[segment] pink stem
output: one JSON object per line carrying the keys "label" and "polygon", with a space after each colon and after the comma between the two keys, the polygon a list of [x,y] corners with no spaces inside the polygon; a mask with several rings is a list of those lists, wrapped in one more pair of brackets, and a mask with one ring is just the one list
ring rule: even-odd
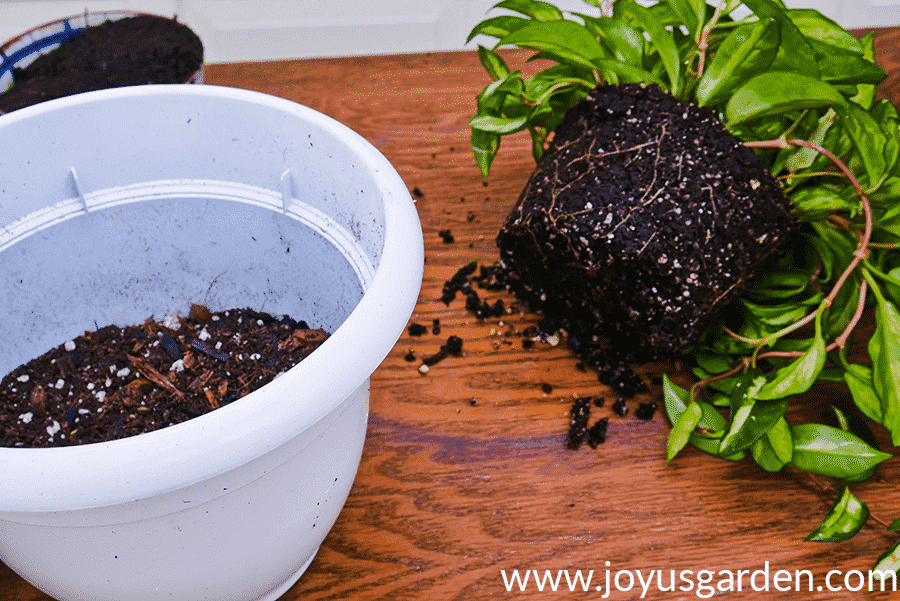
{"label": "pink stem", "polygon": [[698,41],[699,57],[697,77],[698,81],[702,77],[705,67],[706,55],[709,47],[708,40],[710,34],[720,18],[726,0],[720,0],[716,7],[714,14],[710,21],[703,27],[699,35]]}
{"label": "pink stem", "polygon": [[[867,258],[869,245],[874,227],[870,202],[858,180],[846,164],[830,151],[819,144],[798,139],[788,139],[781,138],[773,140],[744,142],[745,146],[753,148],[766,148],[789,149],[795,146],[801,146],[816,151],[830,160],[850,182],[858,196],[864,213],[864,231],[856,233],[859,241],[851,262],[838,279],[829,294],[822,302],[826,308],[830,307],[842,287],[861,261]],[[864,311],[867,292],[867,282],[863,278],[854,315],[842,333],[825,349],[829,351],[845,347],[852,332],[858,324]],[[746,356],[738,366],[722,374],[718,374],[697,383],[691,390],[691,399],[696,397],[695,391],[712,382],[728,378],[748,366],[752,360]],[[795,358],[803,355],[800,351],[773,351],[757,355],[755,359],[774,358]],[[783,335],[804,326],[815,319],[816,311],[781,331],[778,335]],[[737,334],[726,327],[721,328],[730,336],[740,341],[751,344],[758,342]],[[841,216],[833,215],[829,218],[840,226],[849,227],[849,221]],[[703,54],[701,54],[701,70],[703,63]]]}

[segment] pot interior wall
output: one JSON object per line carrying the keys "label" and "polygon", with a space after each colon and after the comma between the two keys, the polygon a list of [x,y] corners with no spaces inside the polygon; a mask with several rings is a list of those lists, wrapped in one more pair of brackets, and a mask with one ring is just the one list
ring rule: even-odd
{"label": "pot interior wall", "polygon": [[368,272],[357,248],[340,248],[327,234],[327,223],[302,223],[295,211],[286,215],[252,202],[220,199],[221,192],[182,197],[171,185],[162,195],[156,183],[152,197],[133,202],[142,192],[131,189],[121,205],[81,212],[19,239],[0,252],[0,303],[5,309],[0,316],[0,372],[4,373],[79,334],[112,323],[123,325],[138,323],[151,316],[160,320],[168,314],[186,315],[191,303],[202,303],[214,311],[247,306],[277,315],[284,314],[333,332],[351,312],[363,294]]}
{"label": "pot interior wall", "polygon": [[206,304],[211,310],[244,307],[291,317],[334,332],[357,306],[381,262],[386,230],[385,189],[398,187],[376,151],[343,126],[304,107],[277,98],[229,88],[156,85],[91,92],[30,107],[0,117],[0,142],[27,141],[30,151],[10,152],[0,164],[0,353],[0,375],[87,330],[110,324],[126,325],[174,314],[186,315],[191,303]]}

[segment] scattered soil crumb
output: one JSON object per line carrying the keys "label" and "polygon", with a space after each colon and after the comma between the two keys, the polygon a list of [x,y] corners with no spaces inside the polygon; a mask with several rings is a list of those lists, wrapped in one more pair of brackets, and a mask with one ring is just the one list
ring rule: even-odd
{"label": "scattered soil crumb", "polygon": [[566,441],[566,447],[571,450],[578,450],[585,441],[588,429],[588,424],[590,416],[590,398],[586,397],[581,397],[574,400],[570,413],[570,423]]}
{"label": "scattered soil crumb", "polygon": [[657,409],[657,404],[653,401],[646,403],[640,403],[638,407],[635,411],[635,417],[646,421],[652,419]]}
{"label": "scattered soil crumb", "polygon": [[587,442],[591,448],[595,448],[606,441],[607,432],[609,421],[607,416],[596,421],[594,425],[590,427],[587,433]]}
{"label": "scattered soil crumb", "polygon": [[416,337],[424,335],[428,332],[428,328],[424,325],[414,322],[409,325],[408,330],[409,335]]}

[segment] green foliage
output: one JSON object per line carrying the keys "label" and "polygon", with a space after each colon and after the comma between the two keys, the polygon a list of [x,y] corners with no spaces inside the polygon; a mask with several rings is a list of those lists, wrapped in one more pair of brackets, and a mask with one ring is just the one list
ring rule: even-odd
{"label": "green foliage", "polygon": [[[474,28],[469,38],[494,37],[495,44],[479,47],[479,56],[492,81],[478,96],[476,112],[471,121],[473,146],[478,164],[486,177],[504,136],[528,131],[535,161],[540,161],[552,133],[567,111],[599,85],[638,82],[658,85],[676,97],[711,109],[734,135],[758,151],[793,203],[804,232],[798,247],[747,291],[724,320],[730,327],[710,330],[688,356],[700,381],[690,391],[664,380],[665,407],[673,426],[668,443],[668,462],[689,446],[728,460],[753,460],[763,471],[800,470],[838,480],[839,496],[822,523],[806,540],[839,541],[852,537],[870,517],[866,505],[853,496],[846,484],[869,478],[890,455],[881,451],[866,421],[884,428],[894,445],[900,445],[900,208],[900,112],[891,102],[875,99],[875,87],[886,75],[875,61],[871,34],[860,40],[814,9],[789,9],[779,0],[659,0],[652,3],[616,0],[612,16],[601,16],[598,0],[587,0],[584,13],[567,13],[538,0],[505,0],[494,7],[508,13],[492,16]],[[792,398],[811,389],[822,380],[845,385],[852,409],[833,409],[838,426],[790,422],[785,413]],[[874,314],[875,331],[864,346],[868,356],[858,362],[848,359],[847,344],[864,307]],[[508,45],[532,50],[544,68],[529,76],[508,69],[499,50]],[[877,569],[900,569],[900,547],[896,543],[877,560]],[[740,19],[733,14],[741,5],[751,14]]]}
{"label": "green foliage", "polygon": [[853,537],[863,526],[869,515],[869,508],[850,492],[848,487],[844,486],[835,503],[828,513],[820,526],[804,540],[806,541],[829,542],[839,542]]}

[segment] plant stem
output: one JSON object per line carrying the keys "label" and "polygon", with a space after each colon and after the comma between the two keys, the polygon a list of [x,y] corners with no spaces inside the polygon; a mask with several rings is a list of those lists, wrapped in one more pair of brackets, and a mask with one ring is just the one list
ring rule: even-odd
{"label": "plant stem", "polygon": [[[825,484],[815,475],[809,472],[802,472],[812,481],[816,488],[818,488],[821,493],[829,495],[836,494],[838,490]],[[869,514],[869,518],[876,522],[885,528],[889,528],[890,523],[874,514],[870,511]]]}
{"label": "plant stem", "polygon": [[726,2],[726,0],[720,0],[717,5],[713,16],[707,24],[702,29],[698,29],[697,45],[699,52],[699,58],[697,76],[698,81],[702,77],[705,69],[706,56],[709,46],[708,39],[711,32],[720,18]]}
{"label": "plant stem", "polygon": [[790,174],[778,176],[778,180],[791,180],[799,178],[803,178],[823,176],[828,176],[845,177],[842,173],[831,171],[823,171],[819,172],[810,172],[798,174]]}
{"label": "plant stem", "polygon": [[710,383],[726,379],[736,374],[745,369],[750,365],[752,361],[750,357],[744,357],[738,365],[726,372],[712,376],[696,383],[690,388],[689,399],[692,402],[696,400],[700,390],[704,388]]}
{"label": "plant stem", "polygon": [[602,16],[609,17],[613,17],[613,5],[615,0],[602,0],[601,5],[601,12]]}
{"label": "plant stem", "polygon": [[858,324],[864,311],[868,285],[866,280],[863,278],[860,285],[860,289],[856,311],[845,329],[835,340],[832,346],[827,347],[826,350],[830,351],[836,348],[843,349],[846,345],[852,332]]}
{"label": "plant stem", "polygon": [[[740,342],[758,346],[752,357],[744,357],[739,365],[725,373],[710,377],[697,383],[691,390],[691,399],[696,398],[695,390],[705,387],[708,383],[727,378],[737,373],[759,359],[772,358],[795,358],[804,354],[799,351],[774,351],[758,354],[760,348],[773,342],[781,337],[797,330],[813,321],[820,312],[829,308],[851,275],[868,256],[873,227],[873,218],[870,202],[857,178],[842,160],[818,143],[797,139],[782,137],[772,140],[744,142],[745,146],[753,148],[763,148],[790,149],[798,146],[810,149],[828,158],[838,169],[839,173],[826,172],[821,175],[843,175],[851,184],[860,200],[860,204],[864,214],[864,228],[862,232],[856,231],[858,242],[853,258],[832,287],[830,292],[816,310],[794,323],[761,339],[752,339],[741,336],[723,325],[724,332]],[[868,288],[866,279],[862,278],[855,313],[845,328],[825,350],[829,351],[844,348],[863,314]],[[834,215],[830,218],[838,225],[849,228],[850,222],[842,216]]]}

